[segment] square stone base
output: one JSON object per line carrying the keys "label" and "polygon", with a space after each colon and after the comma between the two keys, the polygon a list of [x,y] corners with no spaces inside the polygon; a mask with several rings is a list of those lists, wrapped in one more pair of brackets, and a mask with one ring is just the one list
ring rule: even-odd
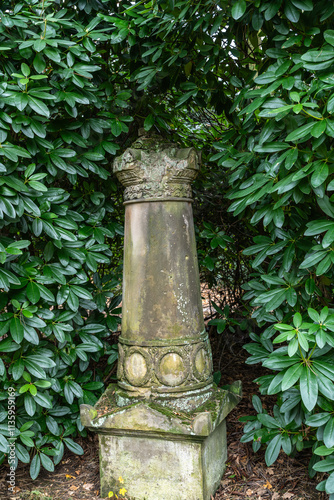
{"label": "square stone base", "polygon": [[[121,436],[109,435],[99,435],[100,454],[100,476],[101,486],[100,495],[107,498],[110,491],[119,494],[119,490],[123,487],[127,490],[125,497],[143,500],[209,500],[218,487],[225,468],[226,454],[226,425],[224,420],[212,433],[201,442],[192,439],[184,440],[175,440],[164,437],[149,435],[126,435]],[[117,481],[121,477],[124,483]]]}
{"label": "square stone base", "polygon": [[99,433],[101,496],[108,497],[109,492],[122,496],[121,490],[125,487],[126,493],[122,495],[131,500],[209,500],[218,487],[225,468],[225,463],[227,456],[226,433],[226,416],[241,398],[241,384],[234,384],[229,391],[215,388],[209,401],[192,412],[180,412],[163,407],[153,402],[140,402],[124,407],[115,407],[115,396],[116,386],[111,385],[94,408],[87,405],[81,405],[81,419],[84,426]]}

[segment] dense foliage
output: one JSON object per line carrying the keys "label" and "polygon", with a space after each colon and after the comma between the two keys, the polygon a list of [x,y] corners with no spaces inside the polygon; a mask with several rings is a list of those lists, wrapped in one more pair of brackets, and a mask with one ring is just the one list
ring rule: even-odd
{"label": "dense foliage", "polygon": [[[107,337],[117,328],[119,296],[121,225],[120,196],[110,170],[111,159],[135,138],[139,127],[157,131],[186,146],[193,145],[202,151],[203,168],[194,190],[200,264],[205,280],[233,290],[233,302],[239,305],[238,315],[216,304],[218,333],[229,327],[252,325],[249,363],[260,363],[273,372],[257,380],[262,394],[277,394],[277,404],[271,414],[262,409],[259,397],[253,397],[257,416],[247,419],[243,440],[252,441],[255,452],[265,443],[267,464],[273,464],[281,449],[289,455],[310,446],[314,450],[309,472],[324,471],[331,474],[318,488],[334,495],[334,360],[334,310],[332,302],[334,251],[333,148],[334,126],[334,55],[333,4],[325,0],[221,1],[152,0],[138,3],[85,1],[41,2],[26,0],[16,5],[2,5],[0,36],[2,79],[0,101],[1,149],[0,208],[3,213],[0,243],[1,314],[2,391],[11,386],[17,388],[17,458],[32,463],[31,474],[36,478],[40,464],[49,469],[62,458],[63,443],[80,452],[69,436],[84,432],[78,420],[78,403],[93,403],[103,387],[103,373],[98,362],[107,353],[112,364],[116,355]],[[5,424],[0,426],[0,449],[3,458],[7,448]],[[7,393],[3,392],[2,419],[5,423]],[[242,300],[241,286],[250,273]]]}
{"label": "dense foliage", "polygon": [[[227,196],[233,201],[228,210],[245,218],[258,227],[258,234],[243,254],[252,255],[253,279],[244,287],[247,291],[244,297],[253,307],[253,316],[261,330],[260,335],[250,334],[254,343],[245,346],[250,354],[249,363],[260,363],[274,372],[257,380],[262,394],[277,394],[277,402],[272,416],[262,409],[259,399],[255,396],[254,405],[259,414],[246,425],[243,441],[252,441],[255,451],[266,442],[266,459],[268,466],[275,461],[281,449],[289,455],[310,446],[314,453],[309,467],[312,475],[319,471],[332,473],[317,487],[334,497],[334,417],[334,368],[333,355],[334,339],[333,278],[334,206],[332,192],[334,188],[333,178],[334,96],[334,56],[333,5],[327,2],[297,1],[265,4],[242,14],[245,22],[252,20],[253,29],[258,30],[257,17],[262,25],[258,37],[262,58],[253,82],[246,82],[239,95],[237,108],[240,124],[233,137],[233,145],[217,144],[221,151],[220,163],[228,168],[231,190]],[[240,135],[241,129],[244,133],[244,141]]]}
{"label": "dense foliage", "polygon": [[[108,338],[117,328],[120,274],[116,240],[121,240],[122,228],[113,204],[118,200],[117,187],[110,177],[110,160],[119,147],[115,140],[132,119],[125,111],[129,94],[117,90],[108,62],[109,28],[97,30],[100,19],[91,15],[94,10],[103,8],[98,2],[71,2],[72,9],[61,8],[54,2],[2,2],[0,33],[0,65],[1,72],[0,95],[0,290],[0,353],[0,461],[8,451],[7,402],[9,386],[15,389],[16,459],[26,463],[31,462],[31,477],[37,477],[41,464],[49,471],[61,460],[65,446],[76,453],[83,453],[82,448],[71,439],[77,434],[86,435],[78,416],[79,404],[83,402],[94,404],[104,387],[103,378],[110,371],[98,363],[102,355],[112,364],[118,355]],[[113,244],[116,250],[116,260],[112,253]],[[95,39],[101,44],[97,51]],[[122,121],[116,118],[121,111]]]}

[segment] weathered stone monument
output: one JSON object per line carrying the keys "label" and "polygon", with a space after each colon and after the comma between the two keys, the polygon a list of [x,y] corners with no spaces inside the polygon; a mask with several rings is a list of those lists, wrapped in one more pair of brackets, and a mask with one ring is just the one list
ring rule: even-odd
{"label": "weathered stone monument", "polygon": [[118,384],[111,384],[94,408],[88,405],[81,405],[81,419],[84,426],[99,433],[101,496],[106,497],[111,490],[118,494],[119,489],[125,488],[127,498],[142,500],[208,500],[218,487],[225,467],[226,453],[225,417],[240,399],[241,388],[238,383],[231,385],[229,391],[220,389],[213,384],[211,350],[203,318],[192,208],[191,189],[190,183],[196,177],[199,167],[198,155],[193,148],[180,149],[158,137],[140,137],[114,164],[114,171],[125,188],[125,221],[122,332],[119,341]]}

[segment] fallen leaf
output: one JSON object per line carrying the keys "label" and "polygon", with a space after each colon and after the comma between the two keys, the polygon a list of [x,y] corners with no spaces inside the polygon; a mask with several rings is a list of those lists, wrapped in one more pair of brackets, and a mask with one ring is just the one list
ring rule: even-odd
{"label": "fallen leaf", "polygon": [[73,478],[73,479],[76,477],[68,474],[67,474],[65,475],[66,479],[70,479]]}
{"label": "fallen leaf", "polygon": [[254,492],[250,489],[249,489],[247,490],[246,491],[246,495],[251,496],[253,493]]}
{"label": "fallen leaf", "polygon": [[274,475],[274,473],[275,473],[273,468],[267,468],[267,473],[270,475]]}
{"label": "fallen leaf", "polygon": [[273,487],[269,481],[268,480],[264,486],[263,484],[263,488],[270,489],[274,488]]}
{"label": "fallen leaf", "polygon": [[79,487],[80,486],[71,485],[69,489],[73,491],[77,490]]}
{"label": "fallen leaf", "polygon": [[293,497],[295,495],[292,493],[287,492],[285,493],[284,494],[282,498],[285,499],[289,499]]}
{"label": "fallen leaf", "polygon": [[88,490],[92,489],[94,486],[94,484],[92,483],[87,483],[83,485],[83,489]]}
{"label": "fallen leaf", "polygon": [[280,497],[279,493],[275,492],[274,492],[271,500],[278,500]]}

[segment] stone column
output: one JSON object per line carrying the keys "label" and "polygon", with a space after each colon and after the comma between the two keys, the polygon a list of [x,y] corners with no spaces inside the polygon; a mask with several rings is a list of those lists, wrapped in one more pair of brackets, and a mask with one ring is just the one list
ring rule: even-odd
{"label": "stone column", "polygon": [[134,397],[151,398],[186,409],[196,406],[210,397],[212,385],[212,370],[211,351],[204,325],[193,219],[190,183],[198,173],[198,155],[193,148],[179,149],[157,137],[153,138],[143,137],[136,141],[131,148],[115,161],[114,171],[124,187],[125,221],[122,325],[122,334],[119,340],[118,386],[127,394],[123,403]]}
{"label": "stone column", "polygon": [[117,494],[125,488],[127,498],[142,500],[208,500],[218,486],[225,467],[226,453],[225,417],[241,398],[240,383],[232,384],[229,391],[220,389],[213,384],[211,351],[204,325],[193,220],[190,182],[196,177],[199,167],[199,157],[193,148],[181,149],[159,137],[140,137],[114,164],[114,171],[124,187],[125,223],[122,321],[122,332],[119,342],[118,385],[111,384],[95,406],[81,405],[81,419],[84,426],[99,433],[100,455],[101,496],[106,497],[110,491]]}

